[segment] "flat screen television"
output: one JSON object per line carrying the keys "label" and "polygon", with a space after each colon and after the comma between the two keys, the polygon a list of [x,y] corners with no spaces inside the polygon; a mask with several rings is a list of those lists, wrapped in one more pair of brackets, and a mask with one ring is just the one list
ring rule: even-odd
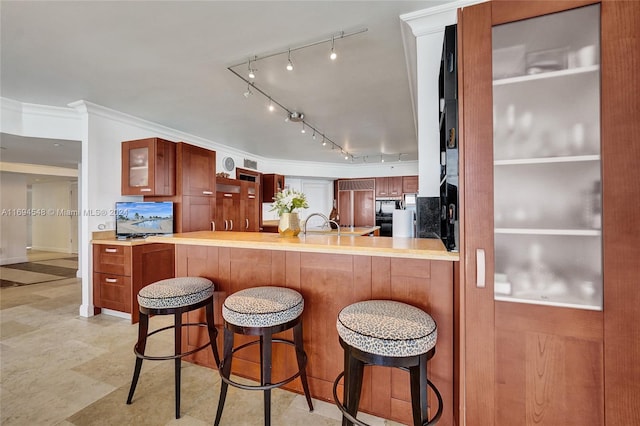
{"label": "flat screen television", "polygon": [[174,214],[172,202],[116,202],[116,218],[115,222],[116,230],[116,236],[119,238],[130,238],[161,234],[168,234],[173,233],[174,225]]}

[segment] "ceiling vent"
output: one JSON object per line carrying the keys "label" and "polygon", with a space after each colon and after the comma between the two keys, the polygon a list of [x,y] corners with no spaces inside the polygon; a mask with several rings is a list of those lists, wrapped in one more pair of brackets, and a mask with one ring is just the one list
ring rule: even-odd
{"label": "ceiling vent", "polygon": [[244,167],[247,168],[255,170],[257,170],[257,161],[253,160],[250,160],[245,158],[244,161]]}

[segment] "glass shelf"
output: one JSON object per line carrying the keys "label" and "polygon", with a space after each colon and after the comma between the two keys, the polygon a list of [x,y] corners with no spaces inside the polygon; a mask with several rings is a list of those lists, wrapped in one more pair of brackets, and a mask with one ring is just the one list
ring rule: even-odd
{"label": "glass shelf", "polygon": [[493,82],[493,87],[543,80],[570,77],[580,74],[589,73],[595,73],[597,74],[600,69],[600,65],[592,65],[584,67],[566,69],[535,74],[518,76],[495,80]]}
{"label": "glass shelf", "polygon": [[562,163],[579,162],[600,161],[600,155],[580,155],[578,156],[562,156],[550,157],[528,158],[517,159],[499,160],[494,161],[494,166],[520,165],[537,164]]}

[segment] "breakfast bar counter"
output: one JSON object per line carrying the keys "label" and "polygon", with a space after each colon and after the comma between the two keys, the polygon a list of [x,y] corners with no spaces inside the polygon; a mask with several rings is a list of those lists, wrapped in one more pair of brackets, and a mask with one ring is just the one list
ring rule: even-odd
{"label": "breakfast bar counter", "polygon": [[[457,253],[448,253],[438,239],[424,239],[316,234],[282,237],[277,234],[249,232],[203,231],[188,233],[148,237],[146,242],[172,244],[175,248],[175,276],[203,276],[215,282],[216,323],[222,325],[221,307],[227,295],[247,288],[267,285],[293,288],[304,296],[303,324],[304,344],[308,358],[307,373],[312,397],[333,402],[332,389],[334,380],[343,369],[343,356],[336,328],[337,315],[345,306],[362,300],[389,299],[411,304],[430,314],[439,326],[436,354],[429,363],[429,377],[443,395],[444,411],[439,425],[452,425],[454,408],[454,263],[459,260]],[[362,411],[404,423],[411,423],[409,375],[406,371],[381,367],[366,367],[360,407]],[[261,376],[257,345],[234,354],[233,373],[256,380]],[[297,370],[295,352],[285,345],[276,345],[274,349],[273,382],[280,381]],[[208,336],[204,329],[192,328],[182,336],[188,350],[207,342]],[[215,368],[215,363],[209,350],[192,354],[190,361]],[[195,311],[187,314],[189,323],[204,319],[204,312]],[[291,390],[302,393],[299,379],[285,386]],[[238,336],[236,346],[252,339]],[[220,334],[217,347],[222,351],[222,338]],[[429,406],[438,406],[433,396]],[[292,338],[288,330],[282,336]]]}

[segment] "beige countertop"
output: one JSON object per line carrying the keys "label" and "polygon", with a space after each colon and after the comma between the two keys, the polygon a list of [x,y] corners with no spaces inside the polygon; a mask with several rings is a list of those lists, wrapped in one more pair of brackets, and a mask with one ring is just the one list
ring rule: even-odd
{"label": "beige countertop", "polygon": [[341,253],[355,255],[409,258],[454,261],[459,260],[458,253],[447,252],[440,239],[430,239],[358,236],[354,235],[320,234],[314,234],[300,235],[296,237],[282,237],[278,234],[272,233],[219,231],[199,231],[187,233],[147,237],[145,241],[149,243],[162,243],[257,249],[326,253]]}

